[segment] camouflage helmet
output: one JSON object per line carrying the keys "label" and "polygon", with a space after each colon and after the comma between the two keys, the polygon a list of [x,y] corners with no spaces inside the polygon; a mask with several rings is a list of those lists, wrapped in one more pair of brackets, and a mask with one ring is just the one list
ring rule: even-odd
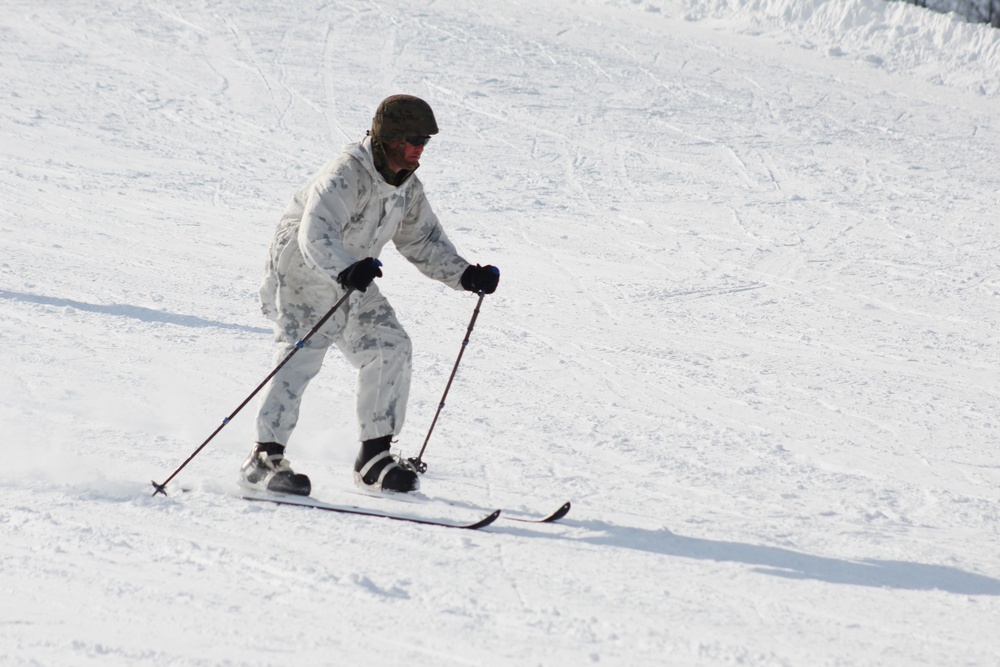
{"label": "camouflage helmet", "polygon": [[432,109],[428,103],[417,97],[404,94],[398,94],[387,97],[379,104],[372,122],[372,128],[370,133],[375,139],[390,141],[396,138],[415,135],[432,135],[439,132]]}

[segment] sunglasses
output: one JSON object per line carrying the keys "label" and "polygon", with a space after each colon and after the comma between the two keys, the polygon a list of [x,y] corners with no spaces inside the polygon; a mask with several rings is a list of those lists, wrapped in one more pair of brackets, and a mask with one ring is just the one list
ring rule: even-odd
{"label": "sunglasses", "polygon": [[406,136],[405,141],[413,146],[418,147],[426,145],[430,141],[431,137],[429,136],[418,135],[416,136]]}

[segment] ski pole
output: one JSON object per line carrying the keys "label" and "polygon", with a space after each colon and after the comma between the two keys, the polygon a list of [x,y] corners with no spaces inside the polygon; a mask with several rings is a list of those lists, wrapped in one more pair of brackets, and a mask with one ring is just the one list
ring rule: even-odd
{"label": "ski pole", "polygon": [[348,288],[346,292],[300,341],[296,341],[294,349],[286,356],[228,417],[224,418],[221,423],[209,436],[162,484],[152,481],[153,486],[155,490],[153,496],[161,493],[166,495],[166,485],[198,455],[211,441],[253,398],[288,362],[323,325],[327,322],[354,291],[354,288]]}
{"label": "ski pole", "polygon": [[486,293],[480,291],[478,300],[459,353],[436,412],[419,454],[415,457],[408,459],[408,463],[419,473],[423,474],[427,469],[427,465],[421,460],[438,419],[445,405],[445,401],[457,372],[458,367],[469,341]]}

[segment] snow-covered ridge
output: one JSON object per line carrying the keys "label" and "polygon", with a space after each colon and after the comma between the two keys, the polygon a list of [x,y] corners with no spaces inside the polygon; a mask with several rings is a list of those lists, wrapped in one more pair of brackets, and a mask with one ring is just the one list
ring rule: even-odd
{"label": "snow-covered ridge", "polygon": [[943,14],[902,2],[886,2],[882,0],[606,0],[609,4],[634,7],[649,12],[696,21],[708,20],[722,23],[741,32],[775,38],[792,37],[800,47],[816,50],[831,57],[854,59],[861,65],[880,68],[893,73],[908,73],[922,80],[992,96],[1000,94],[1000,31],[984,24],[969,23],[958,14]]}

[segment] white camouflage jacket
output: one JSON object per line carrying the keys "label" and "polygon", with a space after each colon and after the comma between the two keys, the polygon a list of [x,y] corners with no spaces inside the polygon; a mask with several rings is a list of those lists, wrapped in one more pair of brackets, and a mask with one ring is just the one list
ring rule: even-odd
{"label": "white camouflage jacket", "polygon": [[[460,278],[469,263],[459,255],[447,237],[425,196],[421,183],[414,173],[399,188],[387,183],[375,168],[370,137],[361,142],[347,146],[339,157],[330,161],[304,185],[284,212],[269,250],[265,274],[260,290],[262,312],[276,322],[282,314],[296,321],[315,313],[317,320],[344,293],[335,280],[343,270],[360,259],[378,256],[390,239],[399,251],[424,274],[457,289],[461,289]],[[378,291],[374,283],[366,292]]]}

